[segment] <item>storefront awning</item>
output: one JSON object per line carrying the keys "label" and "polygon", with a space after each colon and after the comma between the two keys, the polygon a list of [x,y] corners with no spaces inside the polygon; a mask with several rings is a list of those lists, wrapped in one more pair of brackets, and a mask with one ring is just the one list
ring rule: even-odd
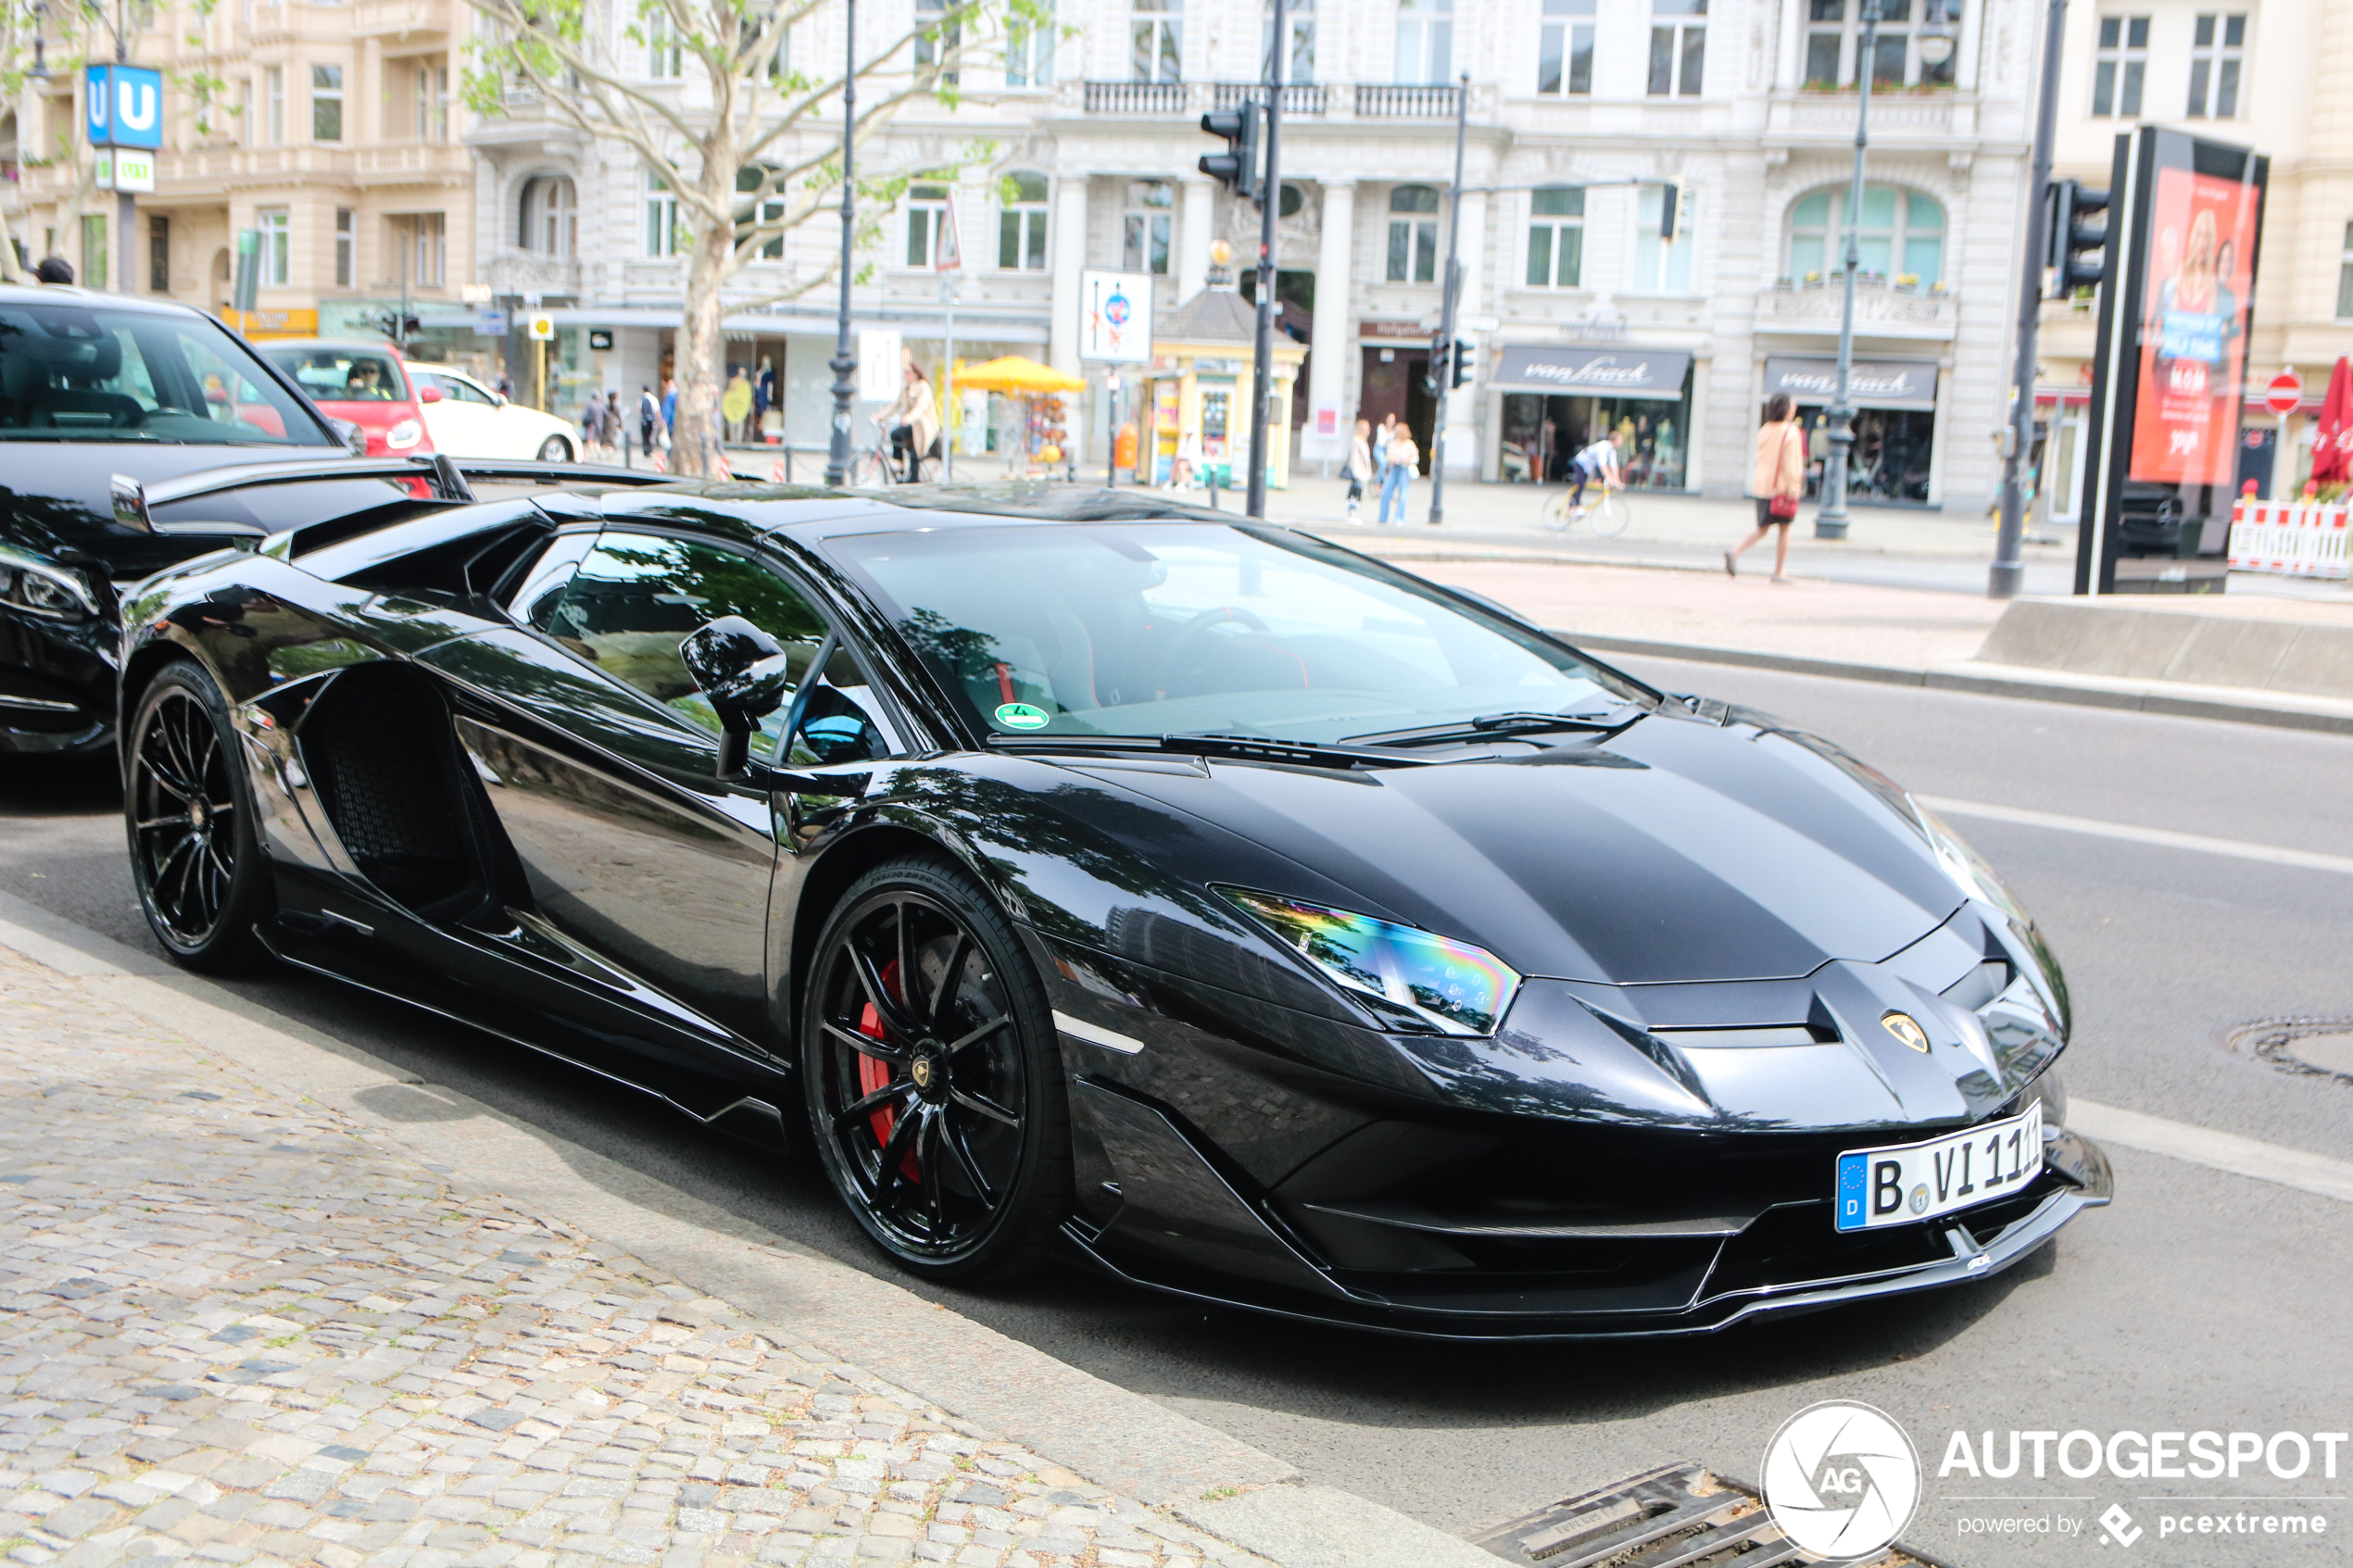
{"label": "storefront awning", "polygon": [[[1849,384],[1851,401],[1857,407],[1932,411],[1936,404],[1938,368],[1934,363],[1919,361],[1856,361],[1852,362]],[[1767,359],[1764,393],[1767,398],[1782,392],[1800,404],[1827,404],[1834,398],[1837,386],[1837,361],[1833,358],[1773,355]]]}
{"label": "storefront awning", "polygon": [[1680,400],[1692,355],[1686,351],[1667,349],[1605,348],[1549,345],[1507,345],[1501,347],[1496,370],[1489,384],[1494,390]]}

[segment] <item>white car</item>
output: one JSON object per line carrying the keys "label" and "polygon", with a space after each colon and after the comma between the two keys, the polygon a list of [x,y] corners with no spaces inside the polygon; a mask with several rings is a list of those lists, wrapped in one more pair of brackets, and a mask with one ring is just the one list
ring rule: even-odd
{"label": "white car", "polygon": [[577,427],[565,420],[510,401],[466,374],[449,367],[410,361],[405,367],[415,385],[422,417],[434,450],[460,458],[497,458],[556,462],[574,461],[580,455],[582,440]]}

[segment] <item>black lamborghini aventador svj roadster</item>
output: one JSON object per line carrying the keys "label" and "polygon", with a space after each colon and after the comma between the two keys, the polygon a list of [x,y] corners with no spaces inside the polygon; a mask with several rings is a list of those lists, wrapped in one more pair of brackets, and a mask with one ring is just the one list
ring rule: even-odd
{"label": "black lamborghini aventador svj roadster", "polygon": [[[2103,1154],[2071,1130],[2053,1069],[2070,1028],[2065,985],[2033,925],[1980,859],[1899,787],[1829,743],[1755,712],[1649,688],[1491,604],[1301,534],[1118,494],[895,490],[885,497],[739,485],[547,488],[485,501],[384,465],[380,496],[148,579],[126,606],[121,707],[130,854],[155,936],[191,967],[278,960],[397,997],[647,1089],[704,1123],[812,1149],[875,1245],[938,1281],[1007,1276],[1058,1250],[1152,1287],[1289,1314],[1442,1336],[1584,1336],[1708,1331],[1750,1316],[1966,1281],[2014,1263],[2111,1190]],[[185,530],[236,483],[180,501]],[[135,485],[116,505],[131,527],[149,522]]]}

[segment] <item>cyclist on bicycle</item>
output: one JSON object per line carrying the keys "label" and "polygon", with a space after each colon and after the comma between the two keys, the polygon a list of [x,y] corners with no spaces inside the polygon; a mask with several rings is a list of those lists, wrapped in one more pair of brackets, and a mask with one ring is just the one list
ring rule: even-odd
{"label": "cyclist on bicycle", "polygon": [[1584,488],[1590,483],[1599,481],[1608,489],[1621,488],[1623,483],[1615,431],[1574,454],[1569,466],[1573,487],[1571,508],[1582,510]]}
{"label": "cyclist on bicycle", "polygon": [[874,416],[874,422],[889,433],[894,456],[901,466],[896,477],[902,483],[913,483],[918,476],[918,459],[931,455],[941,428],[934,395],[926,378],[911,355],[903,358],[903,383],[900,395],[889,407]]}

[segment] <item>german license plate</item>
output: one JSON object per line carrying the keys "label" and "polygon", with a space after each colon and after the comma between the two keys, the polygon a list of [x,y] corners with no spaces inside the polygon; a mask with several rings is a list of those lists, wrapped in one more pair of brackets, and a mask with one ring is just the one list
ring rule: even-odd
{"label": "german license plate", "polygon": [[1844,1232],[1918,1223],[2007,1195],[2031,1182],[2043,1167],[2042,1106],[2039,1100],[2020,1115],[1923,1142],[1841,1152],[1836,1160],[1836,1229]]}

